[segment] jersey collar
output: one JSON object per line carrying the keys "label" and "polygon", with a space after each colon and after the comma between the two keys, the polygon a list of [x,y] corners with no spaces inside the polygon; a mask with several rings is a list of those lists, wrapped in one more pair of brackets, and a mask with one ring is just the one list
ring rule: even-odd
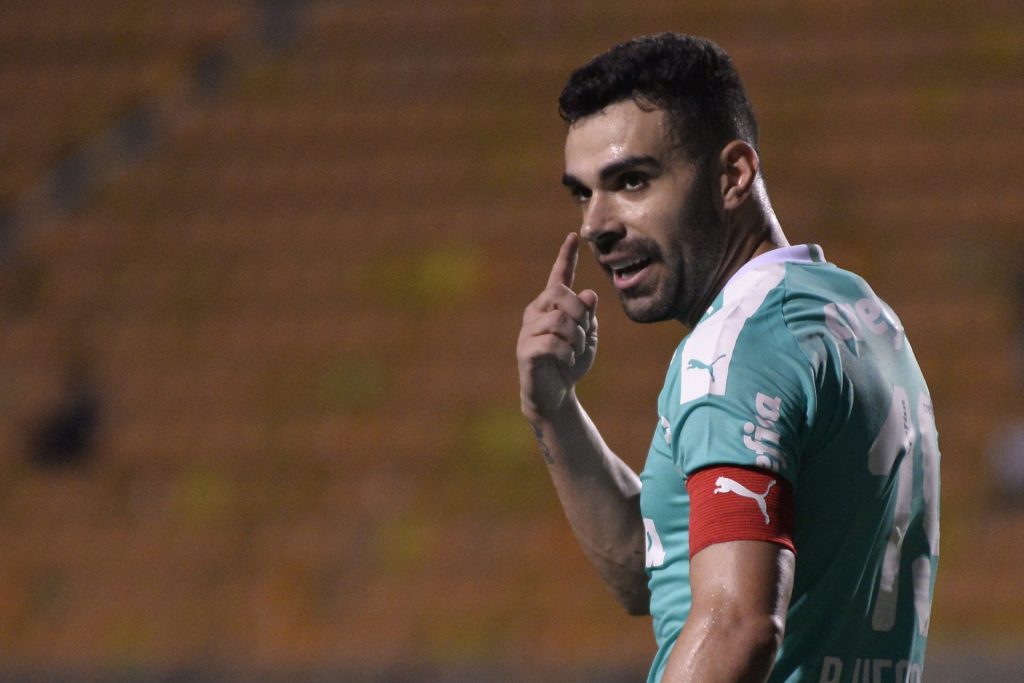
{"label": "jersey collar", "polygon": [[777,248],[764,253],[750,260],[734,273],[701,318],[698,324],[722,307],[723,294],[730,284],[735,282],[742,276],[749,272],[777,263],[824,263],[825,259],[821,247],[815,244],[800,245]]}
{"label": "jersey collar", "polygon": [[764,253],[750,260],[734,273],[730,279],[732,281],[746,272],[752,270],[776,263],[791,262],[818,263],[826,261],[821,247],[815,244],[800,245],[777,248]]}

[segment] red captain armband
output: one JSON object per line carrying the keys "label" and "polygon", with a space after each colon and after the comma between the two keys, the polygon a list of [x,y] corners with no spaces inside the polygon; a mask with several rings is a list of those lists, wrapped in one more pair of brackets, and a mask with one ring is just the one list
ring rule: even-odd
{"label": "red captain armband", "polygon": [[795,552],[793,541],[794,511],[794,499],[792,487],[784,478],[763,470],[731,466],[713,466],[697,471],[689,477],[686,483],[690,498],[690,557],[711,544],[740,540],[755,540],[775,543]]}

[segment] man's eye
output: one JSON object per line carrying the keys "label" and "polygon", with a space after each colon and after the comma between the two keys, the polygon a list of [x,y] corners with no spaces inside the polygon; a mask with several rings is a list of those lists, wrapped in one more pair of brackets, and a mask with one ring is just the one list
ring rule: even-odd
{"label": "man's eye", "polygon": [[630,191],[634,191],[642,189],[646,186],[647,178],[641,174],[635,173],[623,175],[621,181],[623,189]]}
{"label": "man's eye", "polygon": [[577,203],[584,203],[591,197],[591,192],[583,188],[577,188],[579,187],[570,189],[571,198]]}

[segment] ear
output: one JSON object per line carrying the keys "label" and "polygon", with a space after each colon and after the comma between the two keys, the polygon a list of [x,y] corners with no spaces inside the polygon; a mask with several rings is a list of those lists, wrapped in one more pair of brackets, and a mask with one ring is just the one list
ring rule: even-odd
{"label": "ear", "polygon": [[718,158],[720,172],[719,179],[719,188],[723,210],[727,211],[734,210],[744,203],[753,191],[754,185],[760,166],[759,158],[755,149],[749,144],[741,140],[733,140],[722,149]]}

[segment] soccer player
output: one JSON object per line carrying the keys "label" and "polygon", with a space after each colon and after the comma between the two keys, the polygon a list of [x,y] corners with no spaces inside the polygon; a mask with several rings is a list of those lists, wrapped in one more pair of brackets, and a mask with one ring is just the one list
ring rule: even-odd
{"label": "soccer player", "polygon": [[[585,554],[630,614],[651,614],[658,648],[648,681],[921,681],[938,550],[939,456],[932,401],[899,319],[861,278],[828,262],[817,245],[789,246],[771,206],[760,167],[757,127],[752,108],[728,56],[712,42],[675,33],[629,40],[572,73],[559,100],[567,128],[564,181],[583,216],[580,233],[566,236],[542,293],[526,307],[517,347],[522,411],[533,426],[562,505]],[[598,338],[597,293],[572,289],[580,239],[588,244],[633,322],[677,320],[689,329],[668,366],[645,467],[639,476],[610,450],[576,398],[575,386],[594,364]]]}

